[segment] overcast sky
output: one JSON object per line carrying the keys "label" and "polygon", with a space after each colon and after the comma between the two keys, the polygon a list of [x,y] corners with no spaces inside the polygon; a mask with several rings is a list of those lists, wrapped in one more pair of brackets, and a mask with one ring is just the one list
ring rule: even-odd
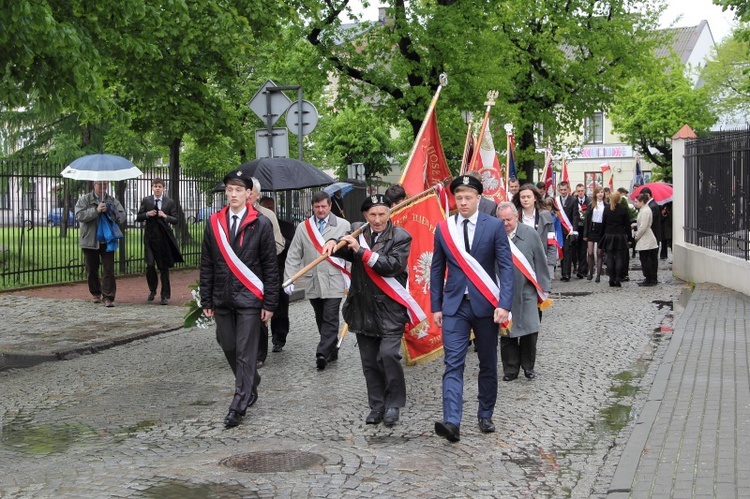
{"label": "overcast sky", "polygon": [[[711,0],[667,0],[668,7],[661,18],[661,27],[668,27],[679,16],[683,16],[673,26],[678,27],[694,26],[698,24],[705,18],[708,22],[715,40],[717,43],[730,33],[733,21],[733,15],[728,12],[722,12],[721,8],[713,4]],[[377,20],[379,1],[373,0],[368,8],[364,9],[365,19],[372,20]],[[355,9],[361,11],[361,1],[353,0],[352,5],[359,5]]]}

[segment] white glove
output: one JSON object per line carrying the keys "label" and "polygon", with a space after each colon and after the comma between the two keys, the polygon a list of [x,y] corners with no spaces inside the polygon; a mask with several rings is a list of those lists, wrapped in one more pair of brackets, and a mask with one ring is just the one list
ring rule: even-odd
{"label": "white glove", "polygon": [[284,287],[284,291],[287,295],[291,296],[293,294],[294,290],[294,284],[287,285],[289,286]]}
{"label": "white glove", "polygon": [[579,235],[577,231],[573,231],[569,234],[576,236],[578,236]]}

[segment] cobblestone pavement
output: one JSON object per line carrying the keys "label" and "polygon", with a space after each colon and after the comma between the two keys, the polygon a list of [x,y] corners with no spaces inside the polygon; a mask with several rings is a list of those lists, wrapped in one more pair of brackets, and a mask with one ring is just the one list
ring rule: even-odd
{"label": "cobblestone pavement", "polygon": [[[465,401],[461,443],[451,444],[433,434],[433,422],[441,417],[441,360],[406,369],[408,404],[395,428],[364,425],[367,408],[364,382],[354,336],[345,338],[339,360],[320,373],[314,367],[316,335],[312,309],[306,301],[291,304],[292,331],[283,353],[270,353],[262,374],[259,400],[240,427],[226,431],[222,424],[233,390],[233,378],[211,330],[180,329],[77,358],[0,372],[0,469],[0,496],[5,497],[464,497],[605,497],[622,449],[645,395],[640,387],[649,384],[670,336],[671,305],[687,286],[673,279],[667,267],[660,270],[660,287],[641,288],[631,281],[619,289],[587,281],[553,282],[557,300],[544,314],[535,380],[501,381],[495,416],[496,434],[481,434],[475,424],[477,357],[470,354],[466,369]],[[44,300],[1,295],[0,340],[16,328],[88,331],[101,321],[82,300]],[[135,305],[116,307],[118,320],[153,323],[181,317],[184,309]],[[321,456],[319,463],[303,469],[268,473],[236,471],[221,461],[248,453],[252,469],[262,471],[283,457],[277,465],[294,468],[305,453]]]}

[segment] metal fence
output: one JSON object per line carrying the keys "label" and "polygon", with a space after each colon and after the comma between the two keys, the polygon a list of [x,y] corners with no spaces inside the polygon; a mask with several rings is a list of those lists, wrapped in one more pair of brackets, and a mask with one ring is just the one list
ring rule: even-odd
{"label": "metal fence", "polygon": [[[76,202],[81,195],[92,190],[89,182],[64,179],[59,176],[65,165],[42,162],[0,161],[0,289],[11,289],[30,286],[80,281],[85,279],[83,256],[78,244],[79,230],[74,214]],[[182,176],[179,181],[179,193],[176,197],[175,187],[166,182],[167,195],[179,202],[179,222],[174,228],[185,262],[175,268],[198,267],[201,245],[206,220],[210,215],[227,204],[223,189],[217,189],[222,178]],[[127,215],[127,223],[122,227],[123,235],[116,257],[116,271],[118,275],[139,274],[145,272],[142,223],[137,222],[136,217],[142,199],[151,193],[151,181],[155,178],[169,179],[167,168],[156,168],[144,171],[143,177],[111,184],[108,191],[122,203]],[[314,189],[303,189],[294,191],[262,192],[262,196],[275,197],[278,217],[296,225],[311,215],[311,202]],[[344,199],[349,221],[360,220],[359,206],[365,195],[365,187],[357,185]]]}
{"label": "metal fence", "polygon": [[750,130],[719,131],[706,138],[689,141],[686,145],[685,159],[686,163],[685,180],[686,184],[685,203],[685,238],[686,242],[746,260],[750,259],[749,221],[750,205]]}

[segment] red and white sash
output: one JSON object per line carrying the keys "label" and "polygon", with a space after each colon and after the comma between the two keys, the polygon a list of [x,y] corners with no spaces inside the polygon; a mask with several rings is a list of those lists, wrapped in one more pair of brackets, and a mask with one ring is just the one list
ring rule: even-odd
{"label": "red and white sash", "polygon": [[444,239],[448,248],[469,280],[476,286],[484,298],[496,309],[499,304],[500,290],[495,280],[491,277],[474,257],[465,251],[463,239],[460,235],[456,223],[456,217],[452,216],[439,224],[447,229],[447,235]]}
{"label": "red and white sash", "polygon": [[234,251],[227,237],[227,230],[219,221],[220,217],[224,217],[226,209],[211,215],[210,221],[212,228],[217,240],[217,245],[224,259],[234,276],[251,292],[260,300],[264,301],[264,284],[239,258]]}
{"label": "red and white sash", "polygon": [[[325,242],[313,221],[314,216],[305,220],[305,228],[312,243],[318,253],[322,254]],[[330,264],[340,270],[344,281],[345,290],[350,289],[351,279],[351,273],[346,267],[346,263],[343,259],[336,257],[330,256],[326,259]]]}
{"label": "red and white sash", "polygon": [[560,220],[563,227],[569,233],[573,231],[571,223],[566,213],[560,196],[554,198],[557,207],[560,213]]}
{"label": "red and white sash", "polygon": [[[509,242],[513,260],[515,266],[529,281],[535,287],[537,294],[537,300],[540,304],[548,299],[548,294],[542,289],[537,280],[535,272],[527,258],[509,238]],[[546,261],[544,263],[546,266]]]}
{"label": "red and white sash", "polygon": [[364,264],[364,268],[367,274],[374,283],[390,298],[407,308],[411,326],[415,327],[421,322],[427,319],[426,315],[419,305],[410,294],[406,288],[398,282],[395,278],[382,276],[376,273],[372,268],[377,260],[372,258],[372,252],[363,235],[359,234],[359,245],[366,250],[362,258]]}

